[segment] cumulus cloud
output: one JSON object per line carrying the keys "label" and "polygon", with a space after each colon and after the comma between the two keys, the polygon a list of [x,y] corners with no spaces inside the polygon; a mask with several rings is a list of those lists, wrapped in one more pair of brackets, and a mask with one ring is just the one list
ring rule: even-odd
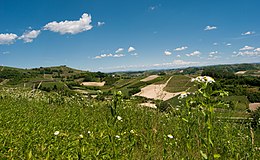
{"label": "cumulus cloud", "polygon": [[33,39],[37,38],[41,31],[39,30],[34,30],[30,31],[26,31],[25,33],[22,33],[24,34],[17,39],[21,39],[25,42],[23,43],[29,43],[33,41]]}
{"label": "cumulus cloud", "polygon": [[188,48],[187,46],[183,46],[181,47],[176,48],[173,50],[178,51],[182,51]]}
{"label": "cumulus cloud", "polygon": [[253,51],[260,52],[260,48],[257,48]]}
{"label": "cumulus cloud", "polygon": [[248,51],[243,51],[238,53],[236,56],[260,56],[260,52],[258,51],[250,51],[246,50]]}
{"label": "cumulus cloud", "polygon": [[92,29],[93,26],[89,23],[91,23],[91,16],[86,13],[84,13],[80,19],[75,21],[69,21],[67,20],[59,22],[54,21],[49,23],[44,26],[44,30],[49,30],[55,32],[59,32],[61,34],[75,34]]}
{"label": "cumulus cloud", "polygon": [[117,53],[123,52],[124,48],[119,48],[114,52]]}
{"label": "cumulus cloud", "polygon": [[242,51],[249,50],[253,50],[255,48],[251,46],[245,46],[242,48],[238,50]]}
{"label": "cumulus cloud", "polygon": [[105,25],[105,22],[97,22],[98,27]]}
{"label": "cumulus cloud", "polygon": [[173,53],[167,50],[163,52],[165,53],[164,54],[167,56],[171,55]]}
{"label": "cumulus cloud", "polygon": [[9,44],[13,44],[18,37],[16,34],[10,33],[6,33],[4,34],[0,34],[0,45]]}
{"label": "cumulus cloud", "polygon": [[185,55],[189,57],[192,56],[198,56],[202,53],[198,51],[195,51],[189,54],[187,54]]}
{"label": "cumulus cloud", "polygon": [[207,26],[203,29],[206,31],[210,30],[214,30],[218,28],[215,26]]}
{"label": "cumulus cloud", "polygon": [[128,49],[128,52],[132,52],[136,50],[135,48],[130,46]]}
{"label": "cumulus cloud", "polygon": [[249,46],[245,46],[239,50],[239,52],[234,51],[232,57],[243,56],[260,56],[260,48],[256,48]]}
{"label": "cumulus cloud", "polygon": [[122,57],[126,55],[123,54],[114,54],[113,57]]}
{"label": "cumulus cloud", "polygon": [[240,34],[244,36],[247,35],[251,35],[255,33],[254,31],[247,31],[247,32]]}
{"label": "cumulus cloud", "polygon": [[94,59],[98,59],[110,57],[117,57],[115,58],[126,56],[123,54],[100,54],[102,55],[95,56]]}
{"label": "cumulus cloud", "polygon": [[212,44],[215,45],[215,46],[219,44],[215,42],[215,43]]}

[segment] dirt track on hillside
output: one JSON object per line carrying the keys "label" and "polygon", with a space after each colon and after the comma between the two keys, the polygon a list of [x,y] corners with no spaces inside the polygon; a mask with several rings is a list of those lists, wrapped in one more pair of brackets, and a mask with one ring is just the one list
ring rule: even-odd
{"label": "dirt track on hillside", "polygon": [[152,99],[157,99],[165,101],[180,94],[182,92],[173,93],[167,92],[163,90],[166,85],[167,87],[168,82],[170,81],[172,77],[170,77],[165,84],[152,84],[145,87],[140,90],[142,91],[138,93],[133,96],[140,96]]}

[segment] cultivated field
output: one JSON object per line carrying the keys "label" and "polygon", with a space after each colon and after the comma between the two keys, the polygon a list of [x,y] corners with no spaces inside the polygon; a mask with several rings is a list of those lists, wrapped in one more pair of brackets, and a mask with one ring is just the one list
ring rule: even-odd
{"label": "cultivated field", "polygon": [[172,93],[187,91],[192,91],[194,90],[194,86],[192,85],[195,85],[191,82],[191,78],[193,78],[188,76],[182,75],[176,75],[172,76],[172,77],[170,81],[169,81],[164,89],[166,91]]}

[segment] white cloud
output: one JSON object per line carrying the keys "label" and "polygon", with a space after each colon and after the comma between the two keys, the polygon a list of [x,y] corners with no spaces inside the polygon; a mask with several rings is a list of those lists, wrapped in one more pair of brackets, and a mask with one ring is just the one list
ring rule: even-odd
{"label": "white cloud", "polygon": [[253,51],[260,52],[260,48],[257,48]]}
{"label": "white cloud", "polygon": [[245,46],[242,48],[238,50],[242,51],[249,50],[253,50],[255,48],[251,46]]}
{"label": "white cloud", "polygon": [[209,53],[209,58],[207,59],[216,59],[220,57],[215,55],[218,54],[218,51],[214,51]]}
{"label": "white cloud", "polygon": [[110,54],[102,54],[100,55],[95,57],[95,59],[98,59],[108,57],[112,57],[114,55]]}
{"label": "white cloud", "polygon": [[37,38],[41,31],[39,30],[31,30],[33,31],[29,31],[22,33],[24,34],[17,39],[21,39],[25,42],[23,43],[29,43],[33,41],[33,39]]}
{"label": "white cloud", "polygon": [[212,51],[214,52],[210,52],[209,55],[213,55],[218,53],[218,51]]}
{"label": "white cloud", "polygon": [[128,52],[132,52],[136,50],[135,48],[130,46],[128,49]]}
{"label": "white cloud", "polygon": [[91,16],[86,13],[84,13],[80,19],[76,21],[69,21],[67,20],[59,22],[54,21],[49,23],[44,26],[44,30],[49,30],[55,32],[59,32],[61,34],[75,34],[92,29],[93,26],[89,23],[91,23]]}
{"label": "white cloud", "polygon": [[215,43],[212,44],[215,45],[215,46],[219,44],[215,42]]}
{"label": "white cloud", "polygon": [[105,22],[97,22],[97,24],[99,27],[105,25]]}
{"label": "white cloud", "polygon": [[210,30],[214,30],[218,28],[215,26],[206,26],[204,30],[206,31]]}
{"label": "white cloud", "polygon": [[115,58],[126,56],[123,54],[100,54],[102,55],[95,56],[94,59],[98,59],[110,57],[117,57]]}
{"label": "white cloud", "polygon": [[184,50],[188,48],[187,46],[184,46],[174,49],[176,51],[180,51]]}
{"label": "white cloud", "polygon": [[235,56],[260,56],[260,52],[258,51],[242,51],[244,52],[240,52]]}
{"label": "white cloud", "polygon": [[7,44],[13,44],[15,42],[16,38],[17,38],[19,37],[15,34],[11,33],[6,33],[4,34],[0,34],[0,45]]}
{"label": "white cloud", "polygon": [[231,43],[227,43],[226,46],[231,46],[232,44]]}
{"label": "white cloud", "polygon": [[189,57],[190,56],[198,56],[202,53],[198,51],[195,51],[189,54],[187,54],[185,55]]}
{"label": "white cloud", "polygon": [[137,56],[139,54],[137,53],[131,53],[132,56]]}
{"label": "white cloud", "polygon": [[246,46],[242,48],[241,48],[239,52],[234,51],[232,57],[243,56],[260,56],[260,48],[255,48],[250,46]]}
{"label": "white cloud", "polygon": [[175,57],[179,58],[182,56],[178,55]]}
{"label": "white cloud", "polygon": [[123,52],[124,48],[119,48],[114,52],[117,53]]}
{"label": "white cloud", "polygon": [[251,35],[255,33],[254,31],[247,31],[247,32],[240,34],[244,36],[245,35]]}
{"label": "white cloud", "polygon": [[171,55],[173,53],[167,50],[163,52],[165,53],[164,54],[167,56]]}
{"label": "white cloud", "polygon": [[122,57],[126,55],[123,54],[114,54],[113,57]]}

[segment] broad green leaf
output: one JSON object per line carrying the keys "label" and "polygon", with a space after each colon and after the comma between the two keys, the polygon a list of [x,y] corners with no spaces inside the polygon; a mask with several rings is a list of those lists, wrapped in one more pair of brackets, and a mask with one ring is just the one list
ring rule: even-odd
{"label": "broad green leaf", "polygon": [[220,154],[214,154],[214,158],[218,159],[219,158],[221,157]]}

